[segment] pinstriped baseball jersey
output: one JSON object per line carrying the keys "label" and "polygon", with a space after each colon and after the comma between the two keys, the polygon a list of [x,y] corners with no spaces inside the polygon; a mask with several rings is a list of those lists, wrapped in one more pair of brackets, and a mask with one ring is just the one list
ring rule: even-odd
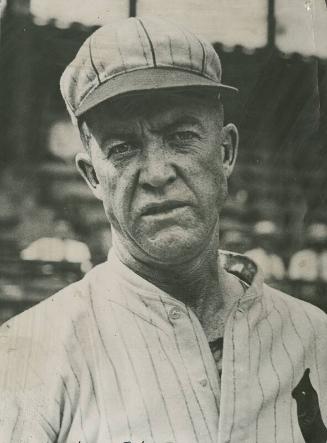
{"label": "pinstriped baseball jersey", "polygon": [[[68,287],[53,297],[8,322],[0,330],[0,442],[119,443],[225,443],[229,442],[306,443],[299,419],[299,396],[315,392],[305,423],[310,425],[319,414],[322,427],[327,421],[327,323],[325,314],[312,306],[265,286],[258,271],[250,283],[252,264],[243,257],[220,253],[227,270],[247,278],[250,286],[231,311],[225,326],[221,381],[205,334],[197,318],[189,308],[129,270],[111,254],[108,261],[89,272],[83,280]],[[306,392],[303,383],[310,388]]]}

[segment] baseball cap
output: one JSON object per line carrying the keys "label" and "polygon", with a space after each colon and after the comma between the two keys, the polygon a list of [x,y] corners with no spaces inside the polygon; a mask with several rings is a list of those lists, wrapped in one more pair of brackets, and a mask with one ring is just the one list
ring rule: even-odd
{"label": "baseball cap", "polygon": [[77,123],[78,118],[91,109],[104,101],[128,94],[166,89],[195,88],[210,88],[217,91],[226,90],[237,92],[236,88],[222,83],[222,69],[219,57],[212,45],[202,38],[185,29],[162,18],[146,17],[133,17],[105,25],[94,32],[82,45],[75,58],[64,71],[60,83],[61,92],[73,122]]}

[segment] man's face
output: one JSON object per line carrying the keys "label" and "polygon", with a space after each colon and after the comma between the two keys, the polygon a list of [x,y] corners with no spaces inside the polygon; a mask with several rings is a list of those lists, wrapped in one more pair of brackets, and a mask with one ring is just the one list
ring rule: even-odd
{"label": "man's face", "polygon": [[90,131],[90,162],[85,155],[78,162],[97,196],[102,199],[107,216],[120,240],[132,255],[150,261],[176,264],[192,259],[208,245],[215,232],[227,191],[227,177],[231,171],[235,155],[230,131],[222,127],[219,106],[196,96],[166,95],[157,94],[146,98],[135,97],[115,104],[103,104],[92,110],[87,118],[87,126]]}

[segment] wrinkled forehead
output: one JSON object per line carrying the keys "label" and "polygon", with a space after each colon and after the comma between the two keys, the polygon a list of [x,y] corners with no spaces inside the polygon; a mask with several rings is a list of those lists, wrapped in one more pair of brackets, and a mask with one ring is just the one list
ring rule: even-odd
{"label": "wrinkled forehead", "polygon": [[121,97],[115,100],[102,103],[90,111],[85,116],[85,120],[89,127],[93,128],[103,124],[112,126],[119,125],[127,125],[131,120],[138,119],[150,120],[159,119],[166,117],[171,118],[178,118],[186,113],[199,119],[203,118],[214,111],[221,112],[221,107],[219,99],[216,94],[194,91],[179,91],[177,92],[158,92],[139,95],[135,94]]}

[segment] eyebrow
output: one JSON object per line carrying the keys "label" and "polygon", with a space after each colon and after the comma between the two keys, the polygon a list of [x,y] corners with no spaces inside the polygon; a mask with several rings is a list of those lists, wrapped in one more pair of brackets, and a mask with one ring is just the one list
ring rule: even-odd
{"label": "eyebrow", "polygon": [[[204,127],[201,123],[196,117],[189,115],[183,115],[170,122],[160,124],[160,127],[151,130],[151,132],[159,134],[165,132],[173,131],[182,126],[186,125],[190,125],[196,128],[201,131],[204,131]],[[125,128],[108,130],[108,133],[103,136],[102,142],[106,142],[110,140],[117,139],[125,139],[129,140],[134,138],[135,134],[133,130],[131,130],[126,124]]]}
{"label": "eyebrow", "polygon": [[204,128],[201,122],[196,117],[189,115],[183,115],[172,122],[165,125],[165,123],[158,131],[158,132],[167,131],[171,131],[181,126],[188,125],[194,126],[198,128],[199,130],[204,131]]}

